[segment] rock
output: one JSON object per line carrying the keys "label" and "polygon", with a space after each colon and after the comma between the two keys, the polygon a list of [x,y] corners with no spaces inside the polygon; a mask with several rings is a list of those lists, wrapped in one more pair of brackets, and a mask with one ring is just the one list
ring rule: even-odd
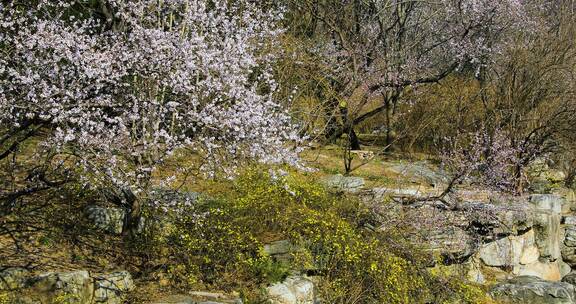
{"label": "rock", "polygon": [[564,244],[569,247],[576,247],[576,226],[567,226],[565,229],[565,233]]}
{"label": "rock", "polygon": [[558,195],[552,194],[532,194],[529,198],[529,202],[534,206],[535,210],[540,211],[550,212],[554,214],[558,214],[562,212],[562,206],[565,202],[565,199]]}
{"label": "rock", "polygon": [[467,232],[461,228],[448,226],[446,227],[433,229],[428,236],[427,242],[430,250],[440,256],[445,263],[451,263],[464,260],[470,256],[475,252],[476,248],[475,242]]}
{"label": "rock", "polygon": [[566,203],[565,199],[557,195],[553,194],[534,194],[530,196],[530,203],[534,206],[536,210],[541,211],[548,211],[555,214],[558,214],[562,212],[562,206]]}
{"label": "rock", "polygon": [[434,187],[438,187],[449,182],[449,177],[440,170],[436,170],[432,168],[428,163],[423,161],[418,162],[404,163],[394,164],[390,166],[386,166],[385,170],[397,175],[401,176],[405,179],[410,181],[424,183]]}
{"label": "rock", "polygon": [[561,246],[561,253],[563,261],[572,267],[576,267],[576,226],[568,225],[565,229],[564,241]]}
{"label": "rock", "polygon": [[534,213],[529,206],[524,203],[507,201],[500,197],[496,199],[505,201],[494,202],[494,199],[491,199],[492,203],[483,203],[465,202],[463,207],[468,213],[471,221],[471,225],[484,231],[477,231],[488,239],[492,236],[513,235],[521,234],[530,229],[534,223]]}
{"label": "rock", "polygon": [[23,268],[13,267],[15,268],[9,268],[5,269],[0,272],[0,291],[5,290],[11,290],[20,289],[25,287],[29,275],[29,271]]}
{"label": "rock", "polygon": [[64,272],[51,272],[40,275],[31,279],[31,287],[38,296],[42,303],[52,303],[56,299],[60,299],[60,303],[77,304],[75,303],[82,304],[91,303],[93,299],[94,287],[93,281],[88,272],[81,270],[82,271]]}
{"label": "rock", "polygon": [[564,245],[563,244],[561,248],[562,260],[572,267],[576,267],[576,247],[568,247]]}
{"label": "rock", "polygon": [[497,241],[492,242],[482,246],[479,251],[479,255],[481,260],[485,265],[490,266],[494,266],[499,267],[512,265],[513,254],[512,249],[511,243],[509,238],[503,238]]}
{"label": "rock", "polygon": [[242,304],[242,300],[236,297],[218,293],[193,291],[188,295],[173,295],[151,302],[153,304]]}
{"label": "rock", "polygon": [[557,170],[551,169],[545,160],[539,159],[534,161],[526,168],[526,172],[530,183],[529,187],[532,192],[537,193],[549,193],[554,191],[559,187],[566,176],[564,172]]}
{"label": "rock", "polygon": [[159,201],[167,205],[174,206],[192,205],[200,199],[202,195],[197,192],[179,191],[171,189],[165,188],[156,188],[151,191],[150,200]]}
{"label": "rock", "polygon": [[520,276],[495,285],[489,293],[499,302],[514,304],[573,304],[575,299],[575,288],[571,284],[564,282],[554,282],[543,280],[539,278],[531,276]]}
{"label": "rock", "polygon": [[87,218],[92,221],[93,225],[98,229],[106,232],[118,235],[122,233],[123,225],[125,216],[125,212],[122,208],[103,207],[92,205],[94,206],[88,206],[85,211]]}
{"label": "rock", "polygon": [[280,240],[264,245],[264,253],[272,257],[277,261],[288,263],[293,260],[292,254],[302,250],[302,248],[298,247],[288,240]]}
{"label": "rock", "polygon": [[554,261],[560,259],[562,255],[561,252],[561,241],[562,237],[560,225],[561,218],[560,214],[556,214],[542,211],[535,214],[534,228],[535,232],[536,244],[539,250],[541,259],[542,258],[549,261]]}
{"label": "rock", "polygon": [[526,265],[516,265],[513,270],[513,274],[520,276],[532,276],[537,277],[544,280],[551,281],[561,281],[562,276],[558,262],[547,262],[543,263],[538,261],[534,262],[534,263]]}
{"label": "rock", "polygon": [[314,285],[312,281],[306,278],[298,276],[288,277],[284,282],[274,284],[268,287],[267,291],[270,303],[275,304],[314,304],[315,299],[314,294]]}
{"label": "rock", "polygon": [[570,266],[566,263],[562,261],[558,261],[558,263],[560,271],[561,277],[563,278],[567,275],[572,271]]}
{"label": "rock", "polygon": [[131,276],[127,271],[122,271],[96,276],[94,278],[95,282],[94,283],[94,302],[98,303],[117,304],[124,303],[124,298],[127,293],[133,290],[135,286]]}
{"label": "rock", "polygon": [[349,192],[355,192],[359,190],[364,186],[365,182],[363,178],[357,177],[346,176],[338,175],[334,175],[328,177],[323,180],[323,182],[327,187]]}
{"label": "rock", "polygon": [[264,245],[264,252],[269,255],[275,255],[288,254],[294,251],[295,247],[289,240],[278,240],[280,241],[275,241],[271,243],[267,244]]}
{"label": "rock", "polygon": [[[88,219],[91,220],[94,227],[98,229],[109,233],[118,235],[122,234],[123,230],[123,226],[126,213],[124,209],[120,208],[110,207],[104,207],[93,205],[89,206],[85,209],[85,213]],[[143,231],[145,226],[145,218],[141,217],[138,226],[138,231],[139,233]]]}
{"label": "rock", "polygon": [[531,264],[537,262],[539,257],[539,253],[538,249],[535,245],[534,231],[531,229],[527,232],[518,236],[509,236],[484,245],[479,250],[479,256],[483,263],[488,266],[497,267],[523,265]]}
{"label": "rock", "polygon": [[562,278],[562,282],[571,283],[569,284],[576,285],[576,272],[570,272],[570,273],[566,275]]}
{"label": "rock", "polygon": [[562,223],[566,225],[572,226],[576,226],[576,216],[564,216],[562,219]]}
{"label": "rock", "polygon": [[466,279],[471,282],[478,284],[482,284],[486,283],[486,280],[484,275],[480,269],[476,268],[471,268],[466,274]]}

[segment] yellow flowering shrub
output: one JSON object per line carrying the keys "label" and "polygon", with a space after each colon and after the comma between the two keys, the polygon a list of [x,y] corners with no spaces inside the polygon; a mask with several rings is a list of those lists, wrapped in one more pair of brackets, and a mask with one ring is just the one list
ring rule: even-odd
{"label": "yellow flowering shrub", "polygon": [[[291,269],[318,275],[318,295],[327,303],[422,303],[431,302],[476,303],[477,294],[461,285],[452,285],[452,279],[440,277],[430,273],[399,235],[383,235],[362,228],[362,223],[370,220],[371,215],[358,200],[328,193],[322,185],[314,182],[313,177],[295,173],[282,175],[257,167],[244,172],[224,190],[211,194],[212,200],[204,200],[193,207],[178,220],[167,242],[173,248],[177,263],[195,279],[193,283],[208,284],[224,290],[255,290],[266,284],[282,280]],[[268,242],[288,239],[302,250],[294,251],[289,265],[275,261],[264,253],[263,245]]]}

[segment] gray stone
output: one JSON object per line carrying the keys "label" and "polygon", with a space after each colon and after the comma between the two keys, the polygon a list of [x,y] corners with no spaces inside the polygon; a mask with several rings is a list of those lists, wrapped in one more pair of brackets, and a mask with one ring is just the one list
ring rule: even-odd
{"label": "gray stone", "polygon": [[566,203],[565,199],[557,195],[553,194],[534,194],[530,196],[530,203],[534,206],[536,210],[543,211],[548,211],[552,213],[558,214],[562,212],[562,205]]}
{"label": "gray stone", "polygon": [[[94,205],[89,206],[85,209],[85,213],[87,217],[92,223],[94,227],[105,232],[118,235],[122,234],[124,221],[126,215],[126,211],[122,208],[110,207],[105,207]],[[141,217],[137,229],[138,233],[140,233],[144,230],[146,221],[145,217]]]}
{"label": "gray stone", "polygon": [[576,285],[576,272],[570,272],[570,273],[566,275],[562,278],[562,282],[571,283],[569,284]]}
{"label": "gray stone", "polygon": [[571,265],[569,265],[563,261],[558,261],[559,268],[560,270],[560,274],[562,278],[563,278],[571,272],[572,270],[570,266]]}
{"label": "gray stone", "polygon": [[23,288],[25,287],[29,275],[29,271],[23,268],[13,267],[15,268],[8,268],[0,272],[0,291],[5,290],[13,290]]}
{"label": "gray stone", "polygon": [[559,214],[541,211],[536,213],[535,218],[534,226],[536,242],[540,253],[540,257],[548,261],[554,261],[561,258],[561,239],[563,238],[560,227],[561,217]]}
{"label": "gray stone", "polygon": [[576,226],[576,216],[564,216],[562,220],[563,224],[571,226]]}
{"label": "gray stone", "polygon": [[111,273],[97,276],[94,277],[95,282],[94,283],[95,287],[94,294],[94,302],[98,303],[117,304],[124,303],[124,298],[126,294],[134,289],[135,285],[129,272],[125,271]]}
{"label": "gray stone", "polygon": [[567,226],[565,229],[565,233],[564,244],[569,247],[576,247],[576,226]]}
{"label": "gray stone", "polygon": [[164,188],[156,188],[151,191],[150,198],[151,201],[158,201],[168,206],[174,206],[179,207],[186,206],[190,206],[197,202],[202,196],[199,192],[180,191]]}
{"label": "gray stone", "polygon": [[479,255],[480,259],[485,265],[495,267],[529,265],[537,262],[539,257],[539,253],[538,249],[535,245],[534,231],[531,229],[523,234],[518,236],[514,235],[502,238],[496,241],[485,244],[479,248]]}
{"label": "gray stone", "polygon": [[533,162],[526,168],[526,172],[529,180],[529,187],[532,192],[537,193],[549,193],[554,191],[560,186],[562,182],[565,178],[565,173],[559,170],[551,169],[545,160],[537,160]]}
{"label": "gray stone", "polygon": [[314,285],[312,281],[306,278],[298,276],[293,276],[287,278],[284,282],[273,284],[267,288],[268,297],[271,304],[314,304],[315,300],[314,291]]}
{"label": "gray stone", "polygon": [[282,263],[289,264],[294,258],[293,254],[303,250],[302,248],[293,244],[293,243],[288,240],[280,240],[264,245],[264,253],[265,253],[273,258],[277,261]]}
{"label": "gray stone", "polygon": [[103,207],[98,206],[92,205],[94,206],[88,206],[85,211],[87,217],[97,229],[110,233],[118,235],[122,233],[123,225],[126,212],[121,208]]}
{"label": "gray stone", "polygon": [[569,247],[562,244],[561,248],[562,260],[572,267],[576,267],[576,247]]}
{"label": "gray stone", "polygon": [[280,241],[275,241],[271,243],[267,244],[264,245],[264,252],[269,255],[273,255],[288,254],[292,252],[296,249],[296,246],[292,244],[289,240],[278,240]]}
{"label": "gray stone", "polygon": [[465,259],[473,254],[477,248],[473,239],[464,229],[458,227],[444,226],[446,227],[433,229],[427,237],[427,241],[430,250],[438,255],[445,261],[460,261]]}
{"label": "gray stone", "polygon": [[338,175],[334,175],[328,177],[323,180],[323,183],[327,186],[331,188],[335,188],[342,191],[354,192],[360,190],[364,186],[365,182],[363,178],[359,177],[346,176]]}
{"label": "gray stone", "polygon": [[190,295],[171,295],[155,301],[152,301],[152,304],[242,304],[242,300],[236,297],[219,293],[193,291],[188,294]]}
{"label": "gray stone", "polygon": [[399,175],[404,179],[415,182],[423,182],[429,185],[436,187],[449,182],[449,177],[445,173],[440,170],[433,168],[427,162],[423,161],[415,162],[395,164],[387,167],[385,169]]}
{"label": "gray stone", "polygon": [[520,276],[495,285],[490,292],[493,298],[499,302],[514,304],[573,304],[575,299],[575,288],[571,284],[564,282],[558,282],[546,281],[536,277],[530,276]]}
{"label": "gray stone", "polygon": [[82,271],[64,272],[55,272],[45,273],[31,279],[31,288],[38,294],[38,298],[43,303],[52,301],[57,298],[62,299],[62,303],[75,304],[84,304],[91,303],[93,299],[94,287],[93,281],[88,272],[81,270]]}
{"label": "gray stone", "polygon": [[496,267],[509,266],[513,264],[512,259],[513,259],[513,255],[511,243],[509,238],[503,238],[493,242],[489,243],[482,246],[479,251],[479,255],[481,260],[485,265],[490,266]]}
{"label": "gray stone", "polygon": [[537,261],[531,264],[523,265],[515,265],[513,269],[512,273],[517,276],[532,276],[537,277],[544,280],[551,281],[560,281],[562,277],[560,267],[558,261],[552,262],[543,262]]}

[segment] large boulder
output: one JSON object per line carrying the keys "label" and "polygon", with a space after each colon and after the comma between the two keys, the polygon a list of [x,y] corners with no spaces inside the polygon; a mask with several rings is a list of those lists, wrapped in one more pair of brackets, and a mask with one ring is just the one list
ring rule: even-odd
{"label": "large boulder", "polygon": [[517,276],[532,276],[537,277],[544,280],[551,281],[560,281],[562,277],[562,271],[558,261],[552,262],[543,262],[537,261],[530,264],[522,265],[524,264],[515,265],[512,271],[513,274]]}
{"label": "large boulder", "polygon": [[534,233],[533,229],[521,235],[502,238],[496,241],[485,244],[479,249],[479,257],[485,265],[495,267],[500,267],[531,264],[537,262],[539,257],[539,251],[535,244]]}
{"label": "large boulder", "polygon": [[277,283],[272,285],[267,288],[268,297],[271,304],[314,304],[315,300],[314,289],[314,285],[312,281],[306,278],[299,276],[291,276],[281,283]]}
{"label": "large boulder", "polygon": [[186,295],[173,295],[167,296],[155,301],[151,301],[152,304],[242,304],[242,300],[237,297],[220,293],[210,292],[197,291],[193,291]]}
{"label": "large boulder", "polygon": [[[126,212],[124,209],[115,207],[105,207],[96,205],[93,205],[86,207],[85,212],[86,216],[90,221],[95,228],[102,231],[112,234],[118,235],[122,234],[123,230],[124,221],[126,216]],[[141,217],[137,228],[138,232],[142,232],[145,227],[145,218]]]}
{"label": "large boulder", "polygon": [[13,290],[20,289],[25,287],[29,275],[29,271],[23,268],[13,267],[15,268],[8,268],[0,271],[0,291],[5,290]]}
{"label": "large boulder", "polygon": [[34,300],[38,300],[42,303],[51,303],[58,299],[59,303],[74,304],[87,304],[93,302],[94,287],[93,280],[87,271],[81,270],[80,271],[64,272],[53,272],[45,273],[30,279],[31,290]]}
{"label": "large boulder", "polygon": [[498,303],[521,304],[574,304],[576,299],[574,286],[565,282],[554,282],[543,280],[537,277],[531,276],[520,276],[495,285],[490,292],[492,296]]}
{"label": "large boulder", "polygon": [[293,254],[302,251],[302,247],[296,245],[288,240],[279,240],[264,245],[263,249],[264,253],[272,257],[274,260],[288,264],[289,262],[293,260]]}
{"label": "large boulder", "polygon": [[108,207],[104,207],[93,205],[92,206],[88,206],[85,210],[86,217],[91,221],[94,227],[98,229],[109,233],[118,235],[122,233],[124,220],[126,212],[120,208]]}
{"label": "large boulder", "polygon": [[535,211],[534,220],[534,229],[536,233],[536,243],[539,249],[541,258],[542,258],[548,261],[555,261],[561,259],[561,240],[563,236],[561,232],[561,224],[562,218],[561,214],[563,205],[565,201],[562,197],[551,194],[537,194],[530,196],[529,201],[532,205]]}
{"label": "large boulder", "polygon": [[537,159],[530,164],[526,169],[527,176],[529,181],[529,190],[535,193],[550,193],[561,186],[562,183],[566,176],[565,173],[559,170],[551,169],[547,161],[543,159]]}
{"label": "large boulder", "polygon": [[360,177],[356,177],[339,175],[332,175],[322,180],[323,184],[329,188],[341,191],[350,192],[355,192],[359,191],[363,187],[365,183],[364,179]]}
{"label": "large boulder", "polygon": [[562,282],[571,283],[569,284],[576,285],[576,272],[570,272],[562,278]]}
{"label": "large boulder", "polygon": [[127,293],[133,290],[135,286],[130,273],[126,271],[121,271],[100,275],[94,277],[94,303],[119,304],[124,303],[124,299]]}
{"label": "large boulder", "polygon": [[434,168],[426,161],[419,161],[415,162],[405,162],[386,165],[384,169],[387,173],[401,176],[403,180],[416,183],[425,184],[434,187],[439,187],[448,183],[449,182],[449,178],[447,174],[441,170]]}

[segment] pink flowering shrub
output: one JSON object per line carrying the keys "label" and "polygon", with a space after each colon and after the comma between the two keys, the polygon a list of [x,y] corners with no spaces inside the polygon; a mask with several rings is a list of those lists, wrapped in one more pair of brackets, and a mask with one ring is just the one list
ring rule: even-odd
{"label": "pink flowering shrub", "polygon": [[479,131],[468,134],[461,134],[452,139],[448,139],[441,155],[442,162],[452,173],[455,179],[461,180],[469,178],[474,182],[498,191],[512,192],[516,192],[516,168],[518,164],[518,160],[519,150],[512,145],[509,138],[504,132],[498,129],[491,132],[483,126]]}
{"label": "pink flowering shrub", "polygon": [[151,185],[151,178],[158,166],[177,149],[188,149],[205,157],[205,172],[212,172],[226,163],[234,165],[245,159],[256,159],[264,162],[298,164],[298,149],[293,147],[300,139],[289,116],[272,98],[277,86],[271,76],[270,65],[274,58],[260,50],[282,32],[275,26],[281,15],[273,11],[262,12],[255,5],[222,0],[210,1],[174,0],[164,1],[51,1],[16,1],[0,4],[0,130],[7,133],[24,125],[41,125],[48,132],[40,147],[73,155],[84,177],[94,185],[112,186],[142,197]]}

